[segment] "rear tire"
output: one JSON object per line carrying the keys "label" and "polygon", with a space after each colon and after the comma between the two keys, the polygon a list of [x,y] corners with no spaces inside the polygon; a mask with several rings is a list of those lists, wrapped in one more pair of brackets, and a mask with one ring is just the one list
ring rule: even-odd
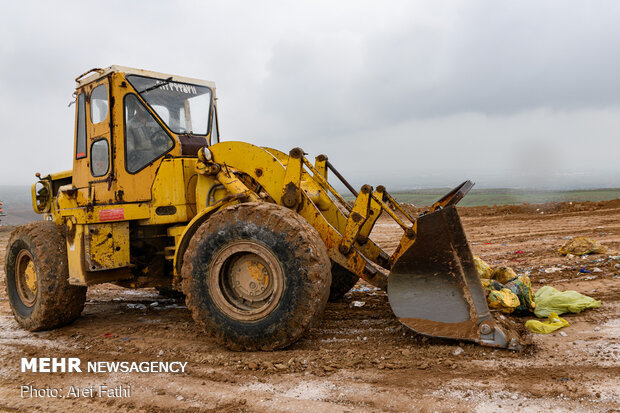
{"label": "rear tire", "polygon": [[341,300],[345,294],[353,288],[358,281],[360,277],[342,266],[336,262],[332,262],[331,270],[332,278],[332,283],[330,289],[329,301],[331,302]]}
{"label": "rear tire", "polygon": [[70,285],[68,281],[68,265],[64,229],[50,221],[38,221],[17,228],[10,236],[7,248],[5,263],[6,289],[12,311],[18,323],[24,328],[31,331],[48,330],[68,324],[78,318],[84,307],[87,288]]}
{"label": "rear tire", "polygon": [[253,202],[235,205],[217,212],[198,228],[185,251],[182,269],[183,285],[187,305],[195,321],[222,344],[233,350],[272,350],[286,347],[299,339],[321,315],[328,299],[331,280],[330,263],[326,248],[315,229],[299,215],[289,209],[273,204]]}

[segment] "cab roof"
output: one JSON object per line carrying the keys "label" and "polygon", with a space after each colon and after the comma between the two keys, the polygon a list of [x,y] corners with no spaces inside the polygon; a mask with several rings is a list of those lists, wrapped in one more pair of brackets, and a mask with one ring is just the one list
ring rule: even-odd
{"label": "cab roof", "polygon": [[167,79],[171,77],[173,82],[189,83],[208,87],[215,90],[215,83],[213,82],[192,78],[139,69],[116,65],[112,65],[104,69],[96,68],[90,70],[82,74],[75,79],[78,88],[98,80],[112,73],[119,73],[139,75],[149,77],[161,79]]}

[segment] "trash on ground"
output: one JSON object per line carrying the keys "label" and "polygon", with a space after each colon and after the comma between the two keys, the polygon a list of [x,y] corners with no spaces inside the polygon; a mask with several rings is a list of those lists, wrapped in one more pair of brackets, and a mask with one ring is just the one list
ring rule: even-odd
{"label": "trash on ground", "polygon": [[490,308],[496,309],[506,314],[510,314],[514,312],[522,313],[532,311],[535,305],[533,299],[533,295],[529,276],[525,274],[519,277],[511,267],[500,267],[493,269],[484,261],[475,255],[474,257],[476,268],[481,279],[481,283],[487,294],[487,301]]}
{"label": "trash on ground", "polygon": [[578,313],[586,309],[597,308],[601,306],[601,301],[587,296],[573,290],[570,290],[561,292],[550,286],[543,286],[538,290],[534,296],[535,307],[534,314],[540,318],[547,317],[554,313],[560,314],[567,313]]}
{"label": "trash on ground", "polygon": [[563,270],[561,269],[563,268],[556,267],[549,267],[544,270],[545,273],[552,273]]}
{"label": "trash on ground", "polygon": [[483,260],[479,257],[478,256],[474,256],[474,264],[480,278],[483,279],[490,279],[493,271],[491,267]]}
{"label": "trash on ground", "polygon": [[134,309],[145,309],[147,308],[146,305],[142,304],[137,304],[129,303],[128,305],[127,303],[127,308]]}
{"label": "trash on ground", "polygon": [[590,238],[584,237],[577,237],[570,240],[558,250],[563,255],[573,254],[571,255],[579,255],[594,254],[598,253],[602,254],[607,252],[607,248],[603,246],[598,242]]}
{"label": "trash on ground", "polygon": [[499,267],[493,270],[491,278],[503,284],[505,284],[518,277],[516,273],[512,268],[508,267]]}
{"label": "trash on ground", "polygon": [[520,306],[520,302],[519,297],[515,294],[508,288],[503,288],[500,290],[493,290],[489,291],[487,299],[489,307],[500,311],[506,314],[510,314],[515,311],[516,308]]}
{"label": "trash on ground", "polygon": [[534,295],[532,289],[530,277],[526,275],[522,275],[505,284],[505,287],[512,291],[519,299],[520,303],[518,307],[515,308],[515,311],[521,313],[529,312],[533,312],[536,306],[534,299]]}
{"label": "trash on ground", "polygon": [[525,326],[531,331],[535,333],[542,334],[547,334],[569,325],[568,321],[560,317],[554,312],[552,312],[546,321],[541,321],[533,319],[526,321]]}
{"label": "trash on ground", "polygon": [[365,302],[363,301],[354,301],[351,303],[352,307],[363,307],[365,304]]}

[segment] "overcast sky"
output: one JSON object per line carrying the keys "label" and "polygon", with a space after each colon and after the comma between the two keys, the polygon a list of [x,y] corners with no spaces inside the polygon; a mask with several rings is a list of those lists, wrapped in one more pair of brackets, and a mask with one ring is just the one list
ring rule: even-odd
{"label": "overcast sky", "polygon": [[72,168],[75,105],[68,108],[76,76],[89,69],[117,64],[216,81],[222,140],[241,140],[286,151],[300,145],[312,158],[322,152],[354,183],[384,184],[397,189],[453,185],[469,177],[481,187],[501,186],[551,188],[620,187],[620,1],[385,1],[244,1],[123,1],[89,2],[0,0],[0,114],[3,127],[0,136],[0,184],[31,184],[36,170],[44,173]]}

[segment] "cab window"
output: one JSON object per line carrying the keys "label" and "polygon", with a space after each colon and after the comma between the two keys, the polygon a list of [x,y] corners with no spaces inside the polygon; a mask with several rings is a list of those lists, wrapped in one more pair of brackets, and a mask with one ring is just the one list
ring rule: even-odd
{"label": "cab window", "polygon": [[97,124],[103,121],[107,118],[108,108],[108,99],[107,84],[101,84],[93,89],[91,96],[90,102],[91,120],[92,124]]}
{"label": "cab window", "polygon": [[86,158],[86,127],[85,110],[86,112],[85,103],[85,96],[83,92],[78,95],[77,104],[77,111],[76,152],[76,159]]}
{"label": "cab window", "polygon": [[91,146],[91,172],[93,177],[98,177],[106,175],[108,171],[109,167],[109,145],[107,139],[101,139],[94,142]]}
{"label": "cab window", "polygon": [[155,119],[135,95],[126,95],[124,100],[125,122],[125,158],[127,172],[135,173],[142,169],[173,148],[174,142],[159,123]]}

